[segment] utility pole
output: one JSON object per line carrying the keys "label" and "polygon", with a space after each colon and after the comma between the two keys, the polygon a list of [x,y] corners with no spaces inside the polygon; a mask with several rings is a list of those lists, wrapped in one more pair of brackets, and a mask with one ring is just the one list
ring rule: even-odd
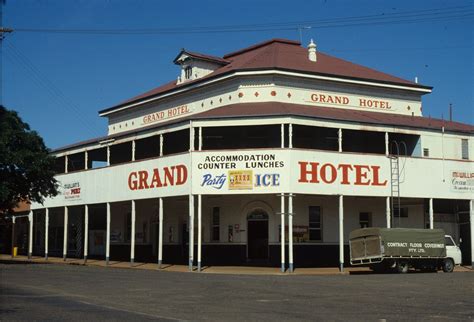
{"label": "utility pole", "polygon": [[3,27],[3,7],[5,4],[5,0],[0,0],[0,106],[3,106],[3,39],[5,38],[5,34],[13,32],[13,29]]}

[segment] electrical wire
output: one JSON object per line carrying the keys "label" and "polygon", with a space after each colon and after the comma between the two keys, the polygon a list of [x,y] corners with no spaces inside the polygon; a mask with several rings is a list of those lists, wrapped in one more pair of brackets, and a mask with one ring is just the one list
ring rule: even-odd
{"label": "electrical wire", "polygon": [[456,7],[450,7],[409,11],[395,13],[360,16],[342,17],[336,18],[304,21],[282,22],[259,24],[233,25],[186,27],[175,27],[132,29],[59,29],[37,28],[14,28],[15,32],[51,33],[72,34],[120,35],[136,35],[159,34],[163,35],[186,34],[224,33],[237,32],[255,32],[270,31],[297,30],[303,28],[335,28],[365,26],[398,24],[405,23],[415,23],[472,18],[474,17],[474,11],[472,6],[460,6]]}
{"label": "electrical wire", "polygon": [[62,106],[70,110],[75,116],[76,121],[80,122],[83,127],[94,137],[100,136],[99,131],[90,125],[90,121],[83,114],[79,107],[66,97],[62,91],[38,69],[34,65],[25,55],[23,55],[19,49],[9,42],[5,42],[10,50],[5,52],[10,59],[23,67],[30,75],[32,80],[38,85],[43,88]]}

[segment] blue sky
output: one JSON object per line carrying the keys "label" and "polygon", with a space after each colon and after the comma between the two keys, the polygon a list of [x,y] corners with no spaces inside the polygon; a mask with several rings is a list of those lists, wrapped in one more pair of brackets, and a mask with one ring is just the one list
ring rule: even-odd
{"label": "blue sky", "polygon": [[[425,96],[423,100],[424,116],[448,118],[448,104],[453,103],[455,121],[474,124],[474,8],[473,1],[427,1],[331,1],[327,0],[213,1],[88,0],[6,0],[3,10],[3,26],[19,30],[7,35],[3,43],[3,103],[7,108],[17,110],[22,118],[43,137],[48,147],[55,148],[106,134],[106,120],[99,117],[97,112],[176,78],[180,69],[171,62],[182,48],[218,56],[272,38],[300,39],[297,26],[315,26],[302,32],[303,45],[314,37],[320,51],[403,78],[413,80],[417,76],[420,83],[434,87],[433,93]],[[156,29],[162,28],[185,28],[184,32],[169,34],[112,34],[27,32],[20,29],[50,29],[111,30]],[[348,17],[366,17],[359,20],[370,24],[360,26],[316,27],[317,22]],[[457,7],[455,18],[433,19],[426,21],[434,9]],[[213,27],[217,26],[242,26],[230,32],[192,33],[199,27]],[[392,23],[397,14],[405,15],[413,12],[410,22]],[[267,30],[241,31],[245,27],[256,24],[265,25]],[[373,24],[373,16],[380,17],[379,23]],[[284,24],[282,29],[271,24]]]}

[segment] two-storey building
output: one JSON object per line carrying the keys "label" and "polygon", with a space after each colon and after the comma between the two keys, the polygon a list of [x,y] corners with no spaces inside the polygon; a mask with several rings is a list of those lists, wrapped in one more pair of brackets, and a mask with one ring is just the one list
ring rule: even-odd
{"label": "two-storey building", "polygon": [[431,87],[396,77],[318,52],[312,41],[307,48],[292,40],[274,39],[219,57],[182,50],[173,62],[181,68],[177,79],[118,105],[99,111],[100,116],[108,118],[108,135],[55,150],[61,194],[41,204],[33,204],[29,217],[29,253],[41,255],[104,258],[110,260],[151,261],[161,263],[183,263],[191,266],[214,265],[281,265],[282,269],[307,266],[343,266],[348,260],[348,233],[354,229],[370,226],[427,228],[442,228],[461,243],[464,263],[473,263],[474,129],[473,125],[423,117],[422,95],[431,93]]}

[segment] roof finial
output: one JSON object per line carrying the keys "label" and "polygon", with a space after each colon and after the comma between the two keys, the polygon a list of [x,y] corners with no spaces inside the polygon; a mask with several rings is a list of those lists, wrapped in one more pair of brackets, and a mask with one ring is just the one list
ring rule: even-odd
{"label": "roof finial", "polygon": [[316,62],[317,60],[316,47],[317,47],[313,40],[312,38],[308,46],[308,57],[310,61]]}

